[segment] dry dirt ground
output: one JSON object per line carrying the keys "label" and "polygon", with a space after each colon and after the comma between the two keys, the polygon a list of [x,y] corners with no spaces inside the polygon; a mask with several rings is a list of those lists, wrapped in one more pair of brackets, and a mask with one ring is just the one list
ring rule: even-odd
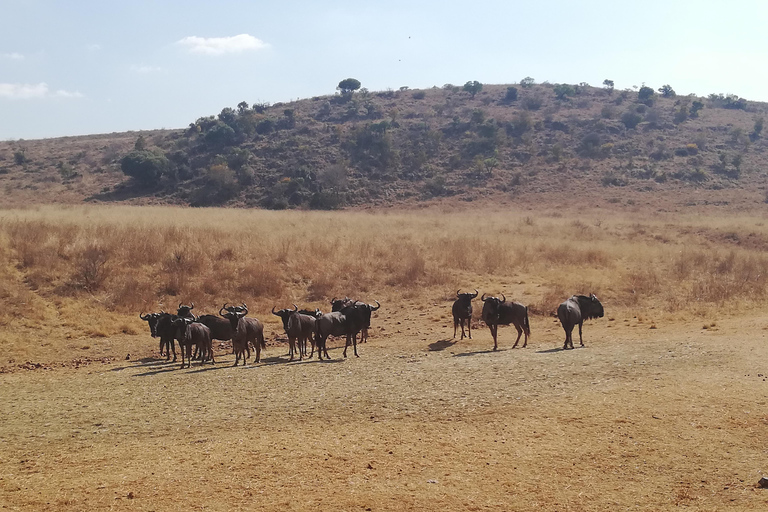
{"label": "dry dirt ground", "polygon": [[562,332],[552,317],[532,317],[533,336],[527,348],[512,349],[514,329],[501,329],[500,350],[494,353],[488,329],[476,329],[471,340],[451,341],[452,328],[441,322],[419,328],[416,313],[385,333],[380,330],[359,350],[361,357],[342,359],[339,339],[333,345],[331,362],[287,362],[285,345],[270,345],[261,364],[232,368],[233,356],[220,349],[216,365],[185,369],[150,356],[158,349],[148,335],[112,339],[116,352],[131,345],[131,359],[35,370],[17,369],[0,374],[0,498],[3,510],[541,510],[768,510],[768,492],[754,485],[768,468],[768,380],[768,320],[758,315],[717,321],[649,326],[629,316],[594,320],[585,325],[585,348],[561,351]]}

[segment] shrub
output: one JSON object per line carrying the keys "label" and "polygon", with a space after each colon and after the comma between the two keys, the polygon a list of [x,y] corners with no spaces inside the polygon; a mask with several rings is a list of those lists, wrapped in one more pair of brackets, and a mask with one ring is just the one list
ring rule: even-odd
{"label": "shrub", "polygon": [[662,96],[666,98],[674,97],[677,95],[676,94],[673,88],[668,84],[666,84],[659,88],[658,91]]}
{"label": "shrub", "polygon": [[507,87],[507,90],[504,99],[507,102],[512,102],[517,100],[518,98],[518,89],[515,87]]}
{"label": "shrub", "polygon": [[567,99],[567,97],[575,95],[576,91],[573,86],[566,84],[556,84],[553,89],[556,97],[561,100]]}
{"label": "shrub", "polygon": [[143,184],[150,184],[155,182],[164,174],[168,172],[169,166],[169,161],[162,152],[158,150],[154,151],[146,150],[141,151],[133,151],[124,157],[121,161],[121,169],[123,173],[134,178],[134,179]]}
{"label": "shrub", "polygon": [[417,91],[413,92],[412,97],[415,99],[420,100],[425,98],[426,94],[426,92],[422,90]]}
{"label": "shrub", "polygon": [[638,94],[638,98],[640,101],[644,101],[650,99],[654,95],[654,91],[651,87],[643,86],[639,89]]}
{"label": "shrub", "polygon": [[533,87],[534,84],[535,86],[535,80],[531,77],[526,77],[520,81],[521,88],[522,87],[526,89]]}
{"label": "shrub", "polygon": [[522,104],[526,110],[535,111],[540,109],[543,103],[543,99],[538,94],[534,94],[536,95],[527,96],[523,99]]}
{"label": "shrub", "polygon": [[621,121],[627,129],[633,129],[640,123],[642,119],[640,115],[635,112],[627,111],[621,117]]}
{"label": "shrub", "polygon": [[468,81],[463,85],[463,90],[471,94],[472,98],[474,98],[476,94],[482,91],[483,84],[477,81]]}

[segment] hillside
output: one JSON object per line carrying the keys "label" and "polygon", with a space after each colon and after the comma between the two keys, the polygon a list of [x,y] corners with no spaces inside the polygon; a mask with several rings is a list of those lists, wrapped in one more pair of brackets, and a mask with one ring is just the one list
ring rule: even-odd
{"label": "hillside", "polygon": [[[519,84],[485,86],[474,95],[457,86],[417,90],[373,92],[364,90],[273,105],[241,105],[193,122],[184,130],[164,130],[25,141],[0,141],[0,183],[6,191],[0,205],[100,202],[241,206],[245,207],[329,209],[348,206],[408,205],[434,201],[485,201],[556,205],[562,203],[632,207],[645,205],[665,211],[698,205],[715,205],[742,210],[765,204],[766,146],[761,124],[768,105],[714,94],[706,98],[652,92],[650,88],[620,91],[583,85]],[[130,178],[121,170],[121,160],[136,150],[154,166],[142,180]]]}

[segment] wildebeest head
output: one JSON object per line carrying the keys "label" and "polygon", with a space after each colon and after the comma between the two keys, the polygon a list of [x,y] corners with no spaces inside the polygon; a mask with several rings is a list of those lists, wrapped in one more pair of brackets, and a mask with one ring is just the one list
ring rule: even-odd
{"label": "wildebeest head", "polygon": [[346,296],[344,299],[338,299],[334,297],[330,302],[332,308],[332,312],[337,312],[346,307],[355,303],[356,302]]}
{"label": "wildebeest head", "polygon": [[463,304],[464,303],[469,304],[469,302],[473,299],[477,297],[478,293],[479,293],[477,289],[476,288],[474,293],[469,292],[461,293],[460,294],[460,289],[456,292],[457,297],[457,301],[459,301]]}
{"label": "wildebeest head", "polygon": [[175,334],[175,338],[182,342],[186,341],[187,333],[187,327],[197,318],[180,317],[176,317],[172,322]]}
{"label": "wildebeest head", "polygon": [[[241,306],[231,306],[227,307],[227,302],[220,309],[219,313],[221,317],[228,318],[232,323],[234,328],[239,320],[239,319],[247,315],[248,311],[247,305],[243,302]],[[223,313],[224,310],[227,313]]]}
{"label": "wildebeest head", "polygon": [[500,299],[494,296],[486,298],[484,293],[481,299],[484,303],[482,314],[482,317],[487,324],[489,320],[498,320],[499,314],[500,305],[506,303],[506,296],[502,293],[502,298]]}
{"label": "wildebeest head", "polygon": [[279,316],[282,320],[284,329],[287,329],[288,324],[288,320],[294,313],[298,312],[298,306],[293,303],[294,309],[283,309],[276,311],[274,305],[272,309],[272,314]]}
{"label": "wildebeest head", "polygon": [[301,314],[314,317],[314,318],[318,318],[322,316],[323,315],[322,311],[318,308],[314,310],[302,309],[297,312]]}
{"label": "wildebeest head", "polygon": [[159,318],[165,313],[162,311],[159,313],[151,313],[144,316],[141,312],[139,316],[141,319],[148,322],[150,328],[151,336],[156,337],[158,336],[157,331],[157,326]]}
{"label": "wildebeest head", "polygon": [[588,296],[577,296],[583,319],[589,319],[602,318],[604,315],[604,309],[601,303],[595,295],[592,293]]}
{"label": "wildebeest head", "polygon": [[191,310],[194,309],[194,304],[193,302],[189,305],[185,305],[182,303],[179,304],[177,312],[177,316],[184,317],[191,317]]}

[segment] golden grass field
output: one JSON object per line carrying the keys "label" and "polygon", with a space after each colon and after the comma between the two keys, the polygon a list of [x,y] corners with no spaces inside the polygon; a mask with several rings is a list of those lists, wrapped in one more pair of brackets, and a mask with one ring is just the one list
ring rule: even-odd
{"label": "golden grass field", "polygon": [[[134,207],[43,207],[0,211],[0,317],[3,352],[0,369],[0,505],[10,510],[311,510],[671,510],[765,510],[768,492],[755,487],[766,466],[768,352],[765,315],[768,230],[759,214],[685,215],[618,214],[608,211],[478,209],[317,213]],[[226,346],[218,346],[217,365],[182,370],[158,357],[158,346],[137,314],[195,301],[195,312],[215,312],[225,302],[247,302],[252,314],[264,321],[268,345],[262,364],[236,368]],[[374,315],[371,341],[359,347],[361,358],[341,358],[342,339],[331,343],[332,362],[287,362],[287,342],[271,306],[327,307],[329,298],[346,295],[383,304]],[[507,296],[530,306],[533,335],[527,349],[511,349],[515,329],[501,328],[498,353],[487,329],[476,321],[472,340],[454,340],[449,308],[458,287]],[[551,313],[570,294],[593,292],[601,298],[607,316],[584,324],[585,348],[562,351],[563,332]]]}

